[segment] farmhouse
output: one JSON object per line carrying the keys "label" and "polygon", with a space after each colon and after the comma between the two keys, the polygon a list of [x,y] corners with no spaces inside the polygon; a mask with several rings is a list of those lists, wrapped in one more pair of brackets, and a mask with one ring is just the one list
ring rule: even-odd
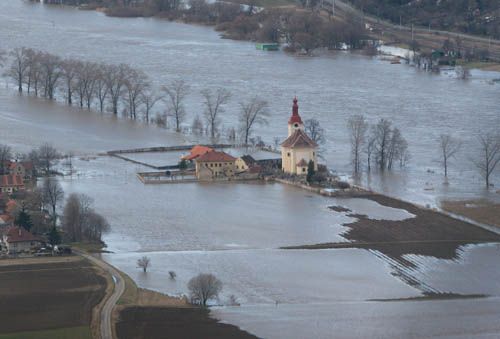
{"label": "farmhouse", "polygon": [[41,245],[42,241],[41,239],[35,236],[28,231],[21,227],[16,226],[12,226],[7,229],[3,235],[2,240],[3,244],[7,250],[8,254],[13,254],[23,252],[28,252],[37,246]]}
{"label": "farmhouse", "polygon": [[24,190],[25,188],[24,181],[21,175],[14,175],[10,174],[8,175],[4,175],[0,176],[0,193],[2,193],[11,194],[15,192]]}
{"label": "farmhouse", "polygon": [[196,158],[196,175],[199,181],[200,180],[229,179],[233,177],[235,173],[235,161],[237,159],[224,152],[212,151],[204,154]]}
{"label": "farmhouse", "polygon": [[288,137],[281,145],[282,168],[283,172],[291,174],[306,175],[309,162],[312,161],[314,165],[315,170],[317,170],[317,143],[310,138],[306,133],[304,129],[304,125],[299,114],[297,98],[294,98],[293,103],[292,114],[288,122]]}

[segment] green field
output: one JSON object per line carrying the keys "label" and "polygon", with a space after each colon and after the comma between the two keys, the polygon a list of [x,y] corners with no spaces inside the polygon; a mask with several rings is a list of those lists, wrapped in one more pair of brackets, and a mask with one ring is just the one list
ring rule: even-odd
{"label": "green field", "polygon": [[24,332],[19,332],[11,334],[6,334],[0,335],[0,339],[65,339],[69,338],[76,339],[88,339],[92,338],[90,328],[86,326],[76,327],[66,328],[51,330],[34,331]]}

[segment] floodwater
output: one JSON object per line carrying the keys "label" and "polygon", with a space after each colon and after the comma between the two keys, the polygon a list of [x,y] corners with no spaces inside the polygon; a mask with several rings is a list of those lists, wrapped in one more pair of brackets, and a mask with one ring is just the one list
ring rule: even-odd
{"label": "floodwater", "polygon": [[[415,266],[399,267],[379,253],[360,249],[324,250],[280,250],[284,246],[343,241],[344,224],[354,220],[345,213],[334,213],[328,206],[341,206],[376,219],[400,220],[413,217],[408,211],[387,208],[362,199],[329,199],[281,184],[203,184],[141,185],[135,174],[148,169],[115,158],[86,156],[115,149],[195,143],[196,138],[59,104],[15,95],[11,85],[2,86],[0,93],[0,142],[10,144],[16,151],[25,152],[44,142],[50,142],[64,152],[75,151],[77,173],[61,180],[66,193],[84,193],[94,198],[96,210],[107,217],[112,227],[104,239],[113,253],[103,255],[104,259],[126,272],[141,286],[177,295],[186,293],[186,282],[198,272],[213,272],[224,282],[224,289],[219,302],[223,305],[233,293],[241,303],[241,307],[217,307],[213,315],[262,337],[277,338],[383,337],[388,338],[441,336],[471,338],[498,334],[500,310],[497,265],[500,249],[497,245],[464,246],[454,261],[418,256],[404,257]],[[422,73],[408,67],[343,53],[310,58],[294,58],[281,53],[261,53],[251,43],[223,40],[209,28],[172,23],[151,19],[125,19],[105,18],[102,14],[17,1],[1,1],[0,6],[0,43],[2,48],[28,46],[63,55],[108,62],[127,62],[148,72],[158,85],[182,77],[191,84],[193,92],[188,104],[190,118],[201,111],[199,89],[226,85],[233,93],[233,99],[222,119],[226,127],[235,126],[239,101],[257,94],[269,100],[273,114],[268,125],[257,132],[270,144],[275,136],[285,137],[292,96],[298,94],[304,118],[315,117],[323,123],[329,135],[325,155],[327,164],[342,173],[348,169],[348,138],[344,128],[347,116],[363,112],[372,122],[381,117],[390,117],[408,138],[413,157],[408,170],[384,176],[372,175],[370,185],[375,189],[421,203],[433,203],[442,196],[481,196],[486,194],[475,186],[481,182],[468,162],[474,137],[481,131],[498,123],[498,86],[487,83],[488,74],[476,72],[472,81],[460,82],[445,75],[439,76]],[[444,188],[436,165],[435,138],[449,129],[464,139],[464,154],[454,162],[450,187]],[[394,299],[420,296],[422,291],[407,284],[397,276],[402,270],[431,291],[470,294],[489,294],[491,298],[442,301],[369,301],[373,299]],[[142,254],[152,257],[152,269],[144,276],[134,263]],[[176,159],[148,154],[136,157],[162,165]],[[177,273],[176,282],[168,279],[170,269]]]}
{"label": "floodwater", "polygon": [[[345,127],[347,118],[354,114],[364,114],[371,123],[381,118],[389,118],[400,128],[408,140],[412,158],[407,170],[380,175],[376,173],[362,179],[363,183],[378,191],[416,202],[434,205],[439,198],[484,196],[500,200],[499,194],[485,192],[482,181],[470,160],[476,155],[476,137],[500,125],[499,85],[492,85],[492,78],[500,78],[500,74],[475,71],[471,81],[459,81],[448,74],[436,75],[421,72],[405,65],[392,65],[385,61],[343,53],[333,53],[311,58],[292,57],[282,53],[264,53],[255,49],[253,43],[220,39],[218,33],[206,27],[174,23],[153,19],[132,19],[110,18],[92,11],[79,11],[71,7],[45,6],[17,0],[0,2],[0,48],[8,49],[21,46],[37,48],[68,57],[112,63],[128,63],[147,72],[157,87],[176,79],[184,79],[191,87],[191,94],[186,104],[188,113],[187,126],[203,109],[199,91],[205,88],[227,87],[234,95],[221,119],[225,128],[238,127],[239,102],[256,95],[269,101],[271,114],[268,124],[254,132],[272,145],[274,137],[286,138],[286,120],[290,113],[292,97],[297,94],[304,119],[317,118],[326,129],[327,143],[324,148],[325,161],[331,169],[343,172],[349,171],[349,138]],[[450,167],[450,186],[443,185],[436,139],[443,133],[452,133],[463,141],[463,150]],[[500,180],[497,170],[493,182]],[[56,144],[63,144],[63,140],[55,138]]]}

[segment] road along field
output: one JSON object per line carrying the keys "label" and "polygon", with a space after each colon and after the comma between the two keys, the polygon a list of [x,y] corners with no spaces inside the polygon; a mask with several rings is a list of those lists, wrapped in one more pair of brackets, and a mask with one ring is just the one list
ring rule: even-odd
{"label": "road along field", "polygon": [[93,309],[104,297],[107,284],[106,280],[101,271],[86,260],[79,257],[73,257],[5,260],[0,261],[0,317],[2,325],[0,329],[0,338],[92,338],[91,326]]}

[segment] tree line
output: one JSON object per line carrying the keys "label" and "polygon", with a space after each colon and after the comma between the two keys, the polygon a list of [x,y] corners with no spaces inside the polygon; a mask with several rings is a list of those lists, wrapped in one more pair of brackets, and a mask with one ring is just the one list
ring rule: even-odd
{"label": "tree line", "polygon": [[[256,0],[248,0],[246,5],[242,5],[228,1],[191,0],[187,1],[172,0],[116,1],[102,0],[92,1],[77,1],[78,4],[86,3],[95,8],[104,6],[106,15],[120,17],[146,17],[155,16],[172,20],[181,20],[187,23],[200,23],[214,26],[217,31],[224,32],[224,36],[232,39],[268,42],[283,42],[287,44],[287,50],[292,52],[301,51],[308,53],[316,48],[324,47],[331,49],[337,49],[345,46],[355,49],[364,47],[367,39],[366,31],[361,18],[354,15],[348,15],[342,20],[333,20],[332,15],[328,16],[321,12],[321,4],[319,0],[302,1],[302,5],[306,10],[291,8],[256,8]],[[62,0],[67,4],[75,4],[75,0]]]}
{"label": "tree line", "polygon": [[[374,164],[380,171],[391,170],[396,164],[403,168],[410,159],[408,143],[398,128],[393,126],[391,120],[381,119],[374,125],[370,125],[363,115],[355,115],[348,119],[347,126],[350,135],[352,169],[356,175],[362,172],[364,167],[370,172]],[[485,182],[487,189],[491,186],[491,177],[500,162],[500,131],[495,130],[488,133],[484,133],[477,137],[475,156],[469,159]],[[459,139],[449,134],[442,134],[436,142],[437,147],[446,182],[448,177],[450,162],[461,150],[462,144]]]}
{"label": "tree line", "polygon": [[[191,93],[190,87],[184,80],[175,80],[157,90],[153,86],[147,74],[126,64],[113,65],[60,57],[43,51],[23,47],[9,51],[10,62],[4,74],[14,82],[19,93],[25,93],[50,100],[62,99],[69,105],[76,105],[89,110],[95,108],[101,112],[109,111],[116,116],[121,115],[132,120],[141,120],[148,124],[153,123],[165,128],[172,126],[177,132],[182,132],[187,118],[186,99]],[[207,134],[213,141],[225,135],[232,142],[240,141],[246,144],[260,142],[261,138],[251,138],[255,126],[267,124],[269,115],[269,106],[267,101],[254,97],[240,103],[239,119],[241,125],[221,131],[221,118],[225,112],[225,108],[231,98],[231,93],[227,89],[220,87],[213,89],[203,89],[201,94],[205,108],[201,116],[194,116],[190,128],[191,133],[200,134]],[[163,109],[154,115],[153,110],[159,102],[163,103]]]}

